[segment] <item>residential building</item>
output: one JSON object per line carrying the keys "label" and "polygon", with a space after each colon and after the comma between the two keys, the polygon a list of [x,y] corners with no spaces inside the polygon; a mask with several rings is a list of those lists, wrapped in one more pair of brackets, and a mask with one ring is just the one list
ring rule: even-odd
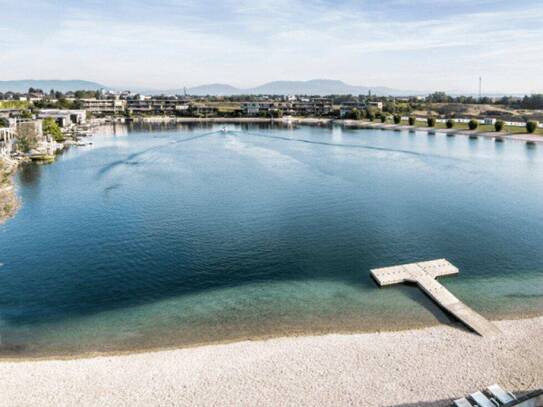
{"label": "residential building", "polygon": [[383,108],[383,102],[377,101],[372,101],[368,102],[368,107],[372,107],[378,109],[378,110],[382,110]]}
{"label": "residential building", "polygon": [[211,106],[204,103],[191,103],[190,106],[190,111],[193,115],[200,116],[213,116],[217,114],[218,110],[219,109],[215,106]]}
{"label": "residential building", "polygon": [[7,127],[0,127],[0,157],[9,157],[14,150],[15,132],[13,128]]}
{"label": "residential building", "polygon": [[343,118],[347,117],[351,115],[355,109],[359,111],[362,111],[366,109],[366,104],[361,102],[355,101],[351,101],[349,102],[345,102],[341,103],[339,111],[340,113],[340,117]]}
{"label": "residential building", "polygon": [[241,111],[243,115],[248,116],[268,116],[273,115],[275,116],[284,109],[281,109],[287,105],[270,101],[262,101],[260,102],[246,102],[242,103],[241,107]]}
{"label": "residential building", "polygon": [[78,99],[81,103],[81,107],[85,110],[91,112],[95,114],[108,114],[113,115],[121,113],[125,111],[126,107],[126,101],[119,99]]}
{"label": "residential building", "polygon": [[318,97],[319,98],[303,98],[297,101],[293,102],[292,106],[295,114],[305,116],[327,116],[331,114],[333,110],[333,103],[331,99]]}
{"label": "residential building", "polygon": [[180,112],[188,111],[189,107],[189,99],[183,99],[173,96],[161,96],[151,97],[140,95],[135,96],[137,97],[127,98],[126,101],[126,106],[128,111],[135,114],[174,114]]}
{"label": "residential building", "polygon": [[57,123],[60,127],[69,127],[75,124],[84,124],[86,121],[86,110],[71,110],[49,109],[42,109],[38,114],[38,119],[44,119],[50,117],[54,118]]}

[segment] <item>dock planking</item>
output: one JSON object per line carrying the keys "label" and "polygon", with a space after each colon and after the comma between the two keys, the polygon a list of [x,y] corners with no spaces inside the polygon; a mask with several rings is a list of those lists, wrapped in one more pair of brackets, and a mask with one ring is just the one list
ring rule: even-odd
{"label": "dock planking", "polygon": [[489,321],[474,311],[462,302],[436,280],[437,277],[458,274],[459,269],[444,259],[439,259],[430,261],[407,264],[371,270],[371,274],[380,286],[384,286],[403,283],[414,283],[439,305],[466,325],[481,336],[492,336],[500,333],[499,329]]}

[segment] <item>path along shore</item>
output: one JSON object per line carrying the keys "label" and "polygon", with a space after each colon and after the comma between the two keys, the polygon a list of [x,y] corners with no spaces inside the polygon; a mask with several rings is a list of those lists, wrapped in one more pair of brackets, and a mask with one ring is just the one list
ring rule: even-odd
{"label": "path along shore", "polygon": [[503,132],[491,132],[474,130],[458,129],[444,129],[432,127],[421,127],[405,125],[401,125],[373,122],[350,120],[345,120],[337,121],[336,119],[335,123],[340,123],[346,127],[352,128],[371,129],[377,129],[399,131],[418,131],[430,133],[440,133],[450,135],[450,136],[459,135],[474,137],[482,137],[494,139],[501,141],[504,140],[509,140],[533,143],[543,143],[543,136],[530,134],[519,134]]}
{"label": "path along shore", "polygon": [[79,406],[113,405],[118,406],[154,406],[215,405],[219,406],[252,405],[268,406],[285,405],[433,406],[448,405],[449,401],[496,383],[516,394],[543,388],[543,317],[529,319],[495,322],[503,333],[497,337],[483,338],[458,326],[440,326],[408,331],[363,334],[296,337],[234,343],[146,353],[67,360],[15,361],[0,362],[0,406],[40,405]]}

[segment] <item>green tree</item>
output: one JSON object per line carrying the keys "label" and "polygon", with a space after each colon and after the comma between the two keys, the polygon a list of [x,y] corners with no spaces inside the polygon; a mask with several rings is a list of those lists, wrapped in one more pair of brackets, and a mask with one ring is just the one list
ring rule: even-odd
{"label": "green tree", "polygon": [[354,108],[350,114],[350,118],[353,120],[361,120],[362,118],[362,112],[359,110],[355,108],[355,110]]}
{"label": "green tree", "polygon": [[433,117],[428,117],[427,119],[427,123],[428,127],[435,127],[436,121],[437,120]]}
{"label": "green tree", "polygon": [[401,122],[401,116],[397,114],[393,116],[393,120],[395,124],[400,124]]}
{"label": "green tree", "polygon": [[387,115],[383,113],[382,113],[380,117],[380,119],[382,123],[386,123],[387,119]]}
{"label": "green tree", "polygon": [[501,132],[503,130],[504,126],[504,122],[501,120],[497,120],[494,124],[495,131],[497,132]]}
{"label": "green tree", "polygon": [[83,109],[83,102],[80,100],[75,100],[74,102],[73,100],[72,107],[74,109]]}
{"label": "green tree", "polygon": [[280,109],[276,109],[278,110],[274,110],[270,111],[270,116],[273,118],[281,118],[283,115],[283,111]]}
{"label": "green tree", "polygon": [[434,92],[427,97],[428,102],[439,103],[447,103],[451,101],[451,97],[449,96],[444,92]]}
{"label": "green tree", "polygon": [[373,122],[375,119],[375,114],[371,111],[367,111],[366,118],[367,116],[368,120]]}
{"label": "green tree", "polygon": [[394,101],[388,101],[388,100],[384,102],[383,107],[383,111],[386,112],[391,113],[395,113],[396,111],[396,105]]}
{"label": "green tree", "polygon": [[543,109],[543,94],[534,94],[530,96],[524,96],[523,100],[520,103],[520,107],[527,109]]}
{"label": "green tree", "polygon": [[408,120],[408,122],[410,126],[414,126],[416,122],[416,117],[412,116],[410,116]]}
{"label": "green tree", "polygon": [[468,122],[468,126],[470,130],[474,130],[477,129],[478,125],[479,124],[477,120],[473,119],[472,119]]}
{"label": "green tree", "polygon": [[28,140],[23,138],[19,138],[18,140],[17,138],[17,145],[19,150],[25,153],[28,153],[31,149],[35,147],[37,145],[34,143],[32,143]]}
{"label": "green tree", "polygon": [[537,128],[537,122],[533,121],[528,121],[526,124],[526,129],[529,134],[534,133]]}
{"label": "green tree", "polygon": [[9,127],[9,120],[7,118],[1,117],[0,118],[0,127]]}
{"label": "green tree", "polygon": [[446,126],[448,129],[452,129],[454,126],[454,121],[452,119],[448,119],[446,122]]}
{"label": "green tree", "polygon": [[44,118],[42,126],[44,134],[49,135],[55,140],[55,141],[60,142],[64,141],[64,137],[60,128],[56,122],[53,117],[49,117],[45,119]]}
{"label": "green tree", "polygon": [[23,110],[21,113],[21,118],[27,119],[31,119],[33,118],[32,113],[28,110]]}

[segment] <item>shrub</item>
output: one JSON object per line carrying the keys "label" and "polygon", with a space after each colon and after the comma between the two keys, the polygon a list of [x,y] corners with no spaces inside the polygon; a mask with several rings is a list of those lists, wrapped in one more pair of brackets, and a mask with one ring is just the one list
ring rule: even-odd
{"label": "shrub", "polygon": [[454,123],[452,119],[448,119],[446,122],[446,126],[448,129],[452,129],[454,127]]}
{"label": "shrub", "polygon": [[373,121],[375,120],[375,114],[373,112],[369,111],[368,110],[366,117],[367,115],[368,120]]}
{"label": "shrub", "polygon": [[477,120],[473,119],[471,119],[468,124],[468,126],[470,130],[474,130],[479,126],[479,122]]}
{"label": "shrub", "polygon": [[401,116],[399,115],[394,115],[393,120],[395,124],[400,124],[401,122]]}
{"label": "shrub", "polygon": [[387,115],[385,114],[381,114],[381,115],[380,119],[382,123],[386,123],[387,119]]}
{"label": "shrub", "polygon": [[0,127],[9,127],[9,120],[7,118],[1,117],[0,118]]}
{"label": "shrub", "polygon": [[64,137],[60,128],[53,118],[49,117],[43,120],[43,131],[46,135],[50,135],[55,141],[60,142],[64,140]]}
{"label": "shrub", "polygon": [[528,133],[534,133],[537,128],[537,122],[533,121],[528,121],[526,124],[526,129]]}
{"label": "shrub", "polygon": [[496,132],[501,132],[503,130],[504,126],[504,122],[501,120],[499,120],[494,123],[494,127]]}
{"label": "shrub", "polygon": [[16,142],[18,150],[24,152],[24,153],[28,153],[31,149],[36,147],[38,145],[37,144],[34,140],[30,140],[26,138],[23,138],[19,137]]}
{"label": "shrub", "polygon": [[350,114],[350,118],[354,120],[361,120],[362,116],[362,112],[361,111],[357,109],[353,109],[351,113]]}
{"label": "shrub", "polygon": [[436,121],[436,119],[432,117],[428,117],[427,119],[427,123],[428,127],[435,127]]}
{"label": "shrub", "polygon": [[408,122],[410,126],[414,126],[416,122],[416,118],[414,116],[410,116],[408,120]]}

